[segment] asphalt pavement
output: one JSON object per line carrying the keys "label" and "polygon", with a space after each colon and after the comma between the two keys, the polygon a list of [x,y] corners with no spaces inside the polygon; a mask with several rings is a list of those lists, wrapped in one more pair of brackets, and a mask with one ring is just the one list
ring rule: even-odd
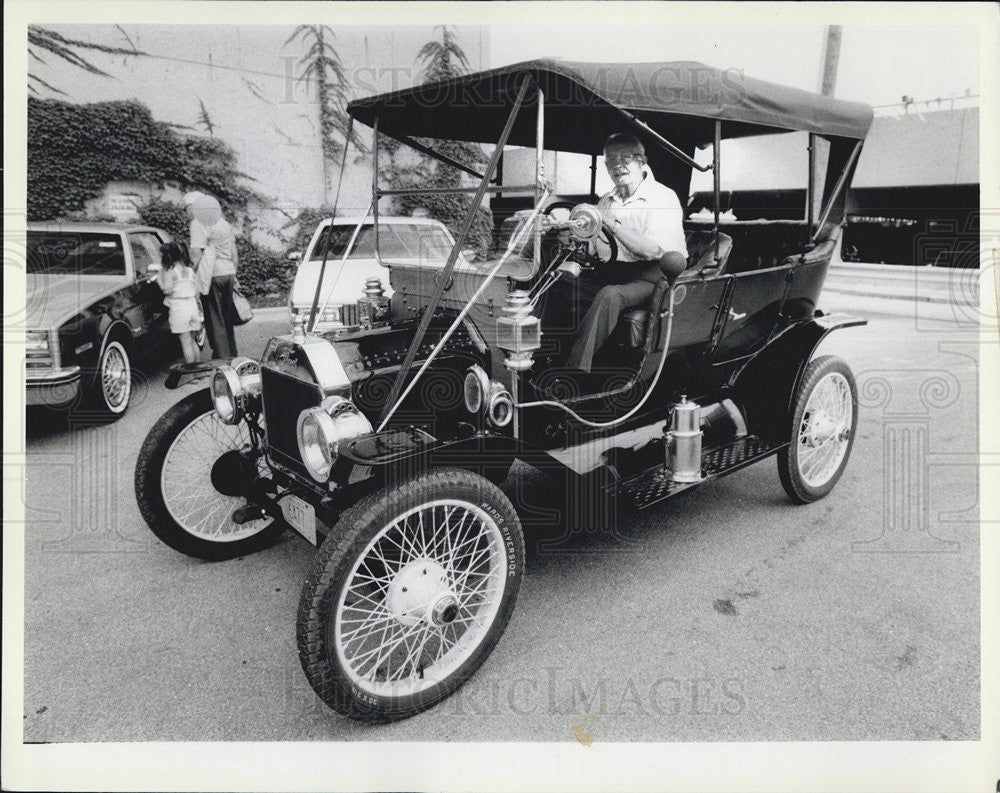
{"label": "asphalt pavement", "polygon": [[[494,653],[458,694],[427,713],[390,726],[363,726],[332,713],[314,696],[299,666],[294,639],[299,592],[316,551],[290,532],[271,550],[214,565],[186,558],[158,542],[138,515],[131,478],[141,441],[159,414],[198,385],[166,391],[162,364],[138,373],[133,407],[118,423],[100,427],[68,427],[38,413],[27,417],[24,736],[28,742],[220,740],[682,741],[975,740],[980,723],[977,343],[973,326],[938,304],[929,315],[888,300],[830,293],[823,307],[868,315],[869,326],[839,331],[823,343],[823,351],[843,355],[857,375],[861,405],[857,442],[845,475],[830,496],[809,506],[792,506],[780,486],[773,458],[632,517],[603,525],[567,524],[545,475],[518,463],[503,486],[526,520],[528,564],[514,616]],[[282,309],[259,311],[255,321],[237,331],[241,352],[258,353],[270,334],[287,330]]]}

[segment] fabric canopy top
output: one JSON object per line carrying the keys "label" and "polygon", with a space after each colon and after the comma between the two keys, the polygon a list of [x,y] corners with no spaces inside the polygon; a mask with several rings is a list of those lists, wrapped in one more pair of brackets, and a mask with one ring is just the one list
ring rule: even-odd
{"label": "fabric canopy top", "polygon": [[[700,145],[712,140],[714,121],[721,120],[723,138],[801,130],[833,137],[864,139],[873,120],[872,108],[862,103],[844,101],[745,76],[739,69],[721,70],[695,62],[625,63],[593,63],[556,60],[534,60],[353,101],[347,111],[359,121],[372,127],[377,117],[381,131],[391,134],[488,143],[496,141],[522,82],[528,77],[543,92],[545,103],[545,149],[597,153],[608,134],[629,128],[618,109],[628,111],[669,140]],[[535,113],[521,112],[507,144],[535,146]],[[529,89],[524,106],[536,106],[536,92]]]}

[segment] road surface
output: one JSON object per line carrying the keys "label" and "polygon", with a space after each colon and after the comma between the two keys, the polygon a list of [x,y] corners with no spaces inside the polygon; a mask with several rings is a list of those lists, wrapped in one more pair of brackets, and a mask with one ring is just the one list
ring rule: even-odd
{"label": "road surface", "polygon": [[[687,493],[603,533],[535,527],[529,535],[526,574],[511,624],[491,657],[458,694],[429,712],[392,726],[366,727],[333,714],[314,696],[298,664],[294,621],[300,590],[315,551],[291,532],[264,553],[215,565],[188,559],[157,542],[139,516],[131,484],[137,449],[158,415],[191,390],[165,391],[163,367],[137,378],[135,403],[119,423],[102,427],[65,427],[47,415],[29,414],[26,451],[24,739],[31,742],[227,740],[642,741],[975,740],[979,733],[979,557],[977,467],[977,349],[973,333],[927,306],[923,317],[869,305],[870,325],[834,333],[822,347],[847,359],[857,376],[861,398],[860,432],[846,474],[830,497],[808,506],[791,506],[780,487],[773,459]],[[503,487],[526,514],[548,497],[549,480],[519,463]],[[241,351],[258,353],[268,335],[287,328],[281,312],[271,311],[238,331]],[[852,297],[841,297],[831,308],[850,310]]]}

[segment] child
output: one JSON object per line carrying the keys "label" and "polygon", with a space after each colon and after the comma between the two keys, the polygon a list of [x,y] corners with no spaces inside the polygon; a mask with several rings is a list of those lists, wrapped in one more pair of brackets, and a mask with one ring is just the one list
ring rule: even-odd
{"label": "child", "polygon": [[162,267],[157,276],[157,282],[165,295],[164,302],[169,310],[169,324],[171,332],[178,335],[185,362],[190,364],[198,361],[200,357],[196,336],[201,330],[203,321],[198,294],[198,288],[195,271],[191,266],[186,246],[178,242],[169,242],[160,247]]}

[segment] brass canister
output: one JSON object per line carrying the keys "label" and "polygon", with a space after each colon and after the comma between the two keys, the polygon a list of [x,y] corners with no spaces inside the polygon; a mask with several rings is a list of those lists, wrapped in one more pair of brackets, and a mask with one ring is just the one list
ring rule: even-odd
{"label": "brass canister", "polygon": [[668,455],[667,464],[671,471],[673,480],[677,482],[698,482],[703,478],[701,466],[702,434],[700,427],[700,407],[697,403],[689,401],[682,394],[681,401],[674,405],[670,430],[666,433]]}

